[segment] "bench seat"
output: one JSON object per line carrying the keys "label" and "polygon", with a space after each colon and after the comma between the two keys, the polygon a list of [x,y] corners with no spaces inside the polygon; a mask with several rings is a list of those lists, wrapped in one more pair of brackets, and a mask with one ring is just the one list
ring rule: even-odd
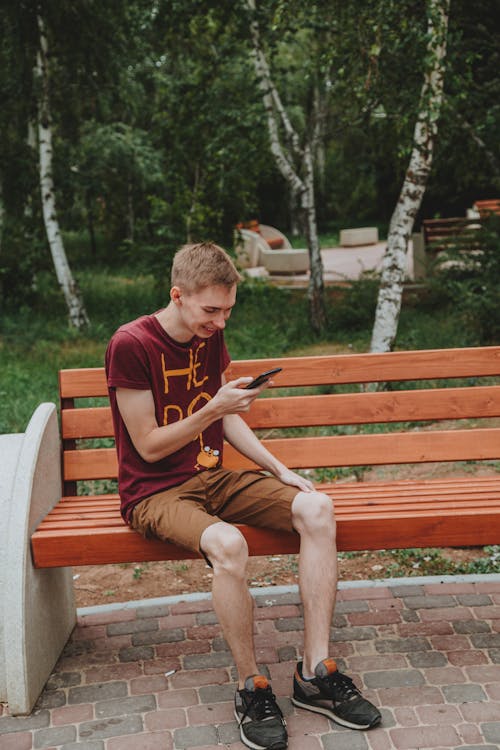
{"label": "bench seat", "polygon": [[[405,548],[424,544],[429,547],[483,545],[499,542],[500,476],[465,478],[452,478],[420,481],[408,480],[384,482],[329,483],[317,484],[318,488],[331,496],[336,508],[338,547],[341,551]],[[119,497],[111,494],[104,496],[85,496],[65,497],[48,515],[31,538],[35,567],[71,566],[193,558],[198,555],[157,540],[145,540],[124,524],[119,513]],[[251,555],[285,554],[298,552],[298,535],[240,526],[248,542]]]}

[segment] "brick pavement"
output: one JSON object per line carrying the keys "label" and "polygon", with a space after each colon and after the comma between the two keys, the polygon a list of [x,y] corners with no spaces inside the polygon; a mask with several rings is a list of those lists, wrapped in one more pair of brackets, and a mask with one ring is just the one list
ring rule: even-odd
{"label": "brick pavement", "polygon": [[[260,662],[267,671],[287,720],[291,750],[498,750],[500,743],[500,577],[487,576],[436,583],[429,579],[340,588],[332,632],[332,653],[372,701],[382,708],[383,726],[364,733],[337,727],[325,717],[294,708],[289,699],[292,672],[302,644],[302,614],[297,591],[265,590],[256,595],[256,645]],[[220,748],[243,750],[232,711],[235,673],[208,597],[185,601],[169,600],[79,611],[79,622],[34,712],[28,717],[10,717],[6,706],[0,706],[0,747],[4,750],[29,750],[33,748],[57,748],[61,750],[214,750]]]}

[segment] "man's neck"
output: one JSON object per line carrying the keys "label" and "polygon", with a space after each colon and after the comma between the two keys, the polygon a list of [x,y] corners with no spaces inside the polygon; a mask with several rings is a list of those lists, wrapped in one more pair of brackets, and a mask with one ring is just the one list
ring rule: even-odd
{"label": "man's neck", "polygon": [[179,319],[177,310],[174,304],[170,302],[167,307],[159,311],[155,316],[162,327],[170,337],[170,338],[179,343],[186,343],[193,338],[193,334],[184,327]]}

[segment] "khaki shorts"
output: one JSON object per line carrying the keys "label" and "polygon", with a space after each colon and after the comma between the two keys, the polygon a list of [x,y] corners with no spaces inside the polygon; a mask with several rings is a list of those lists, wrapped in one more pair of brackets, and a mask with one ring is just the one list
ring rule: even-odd
{"label": "khaki shorts", "polygon": [[291,503],[300,490],[296,487],[284,484],[274,477],[255,471],[230,471],[223,468],[203,471],[182,484],[144,499],[134,508],[130,523],[131,527],[147,538],[157,537],[203,554],[200,549],[200,541],[203,531],[213,524],[223,521],[234,524],[239,523],[281,530],[294,531],[291,520]]}

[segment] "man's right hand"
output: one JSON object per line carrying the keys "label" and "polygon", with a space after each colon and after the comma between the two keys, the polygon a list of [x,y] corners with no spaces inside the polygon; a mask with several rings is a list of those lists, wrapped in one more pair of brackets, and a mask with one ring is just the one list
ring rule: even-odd
{"label": "man's right hand", "polygon": [[220,413],[221,417],[231,414],[236,414],[248,412],[252,403],[263,390],[268,387],[271,381],[268,381],[260,386],[250,390],[244,388],[254,379],[251,377],[241,377],[223,384],[210,403],[213,409]]}

